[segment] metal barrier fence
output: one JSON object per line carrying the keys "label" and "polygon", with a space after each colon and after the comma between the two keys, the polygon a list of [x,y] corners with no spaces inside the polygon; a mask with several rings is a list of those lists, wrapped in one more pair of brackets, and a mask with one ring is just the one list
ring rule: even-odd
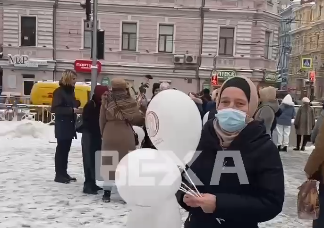
{"label": "metal barrier fence", "polygon": [[[19,104],[6,104],[0,103],[0,121],[20,121],[25,119],[37,121],[42,121],[40,122],[51,124],[55,122],[55,114],[50,112],[51,106],[47,105],[41,105]],[[311,106],[314,110],[315,114],[315,118],[317,119],[324,107],[320,106]],[[300,105],[295,105],[296,113]],[[78,115],[79,118],[82,115]]]}

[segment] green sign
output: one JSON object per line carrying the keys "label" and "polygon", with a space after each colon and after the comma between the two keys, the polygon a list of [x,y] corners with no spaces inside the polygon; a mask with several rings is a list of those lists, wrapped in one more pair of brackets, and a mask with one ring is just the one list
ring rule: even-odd
{"label": "green sign", "polygon": [[201,89],[210,89],[210,83],[206,84],[208,83],[204,83],[202,86],[203,88]]}
{"label": "green sign", "polygon": [[110,86],[111,84],[109,77],[103,77],[102,80],[101,84],[105,86]]}
{"label": "green sign", "polygon": [[230,78],[238,76],[236,75],[236,71],[232,70],[219,70],[217,71],[218,79],[225,80],[229,79]]}
{"label": "green sign", "polygon": [[264,81],[265,80],[267,82],[275,83],[278,82],[278,75],[275,73],[270,73],[266,74]]}

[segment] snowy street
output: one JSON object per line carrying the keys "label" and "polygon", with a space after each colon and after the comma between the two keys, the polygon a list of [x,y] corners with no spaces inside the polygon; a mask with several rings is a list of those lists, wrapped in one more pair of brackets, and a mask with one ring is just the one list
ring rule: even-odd
{"label": "snowy street", "polygon": [[[127,205],[121,205],[116,194],[112,195],[112,202],[106,204],[101,201],[102,194],[95,196],[86,195],[82,193],[83,179],[82,159],[80,137],[74,141],[70,154],[69,165],[69,173],[78,179],[78,182],[66,185],[54,183],[54,157],[56,144],[48,142],[54,140],[52,127],[39,125],[19,126],[17,122],[9,126],[3,126],[8,122],[0,122],[0,146],[1,160],[0,177],[1,182],[0,193],[0,228],[9,228],[29,227],[34,228],[77,228],[81,227],[112,228],[121,228],[126,223],[128,210]],[[297,188],[305,179],[303,168],[308,157],[310,150],[304,153],[292,151],[282,154],[282,159],[285,167],[286,189],[286,202],[282,213],[272,221],[259,226],[263,228],[269,227],[274,228],[306,228],[311,227],[311,222],[299,220],[296,213]],[[35,138],[26,136],[28,131],[33,131]],[[20,129],[20,134],[15,133],[16,128]]]}

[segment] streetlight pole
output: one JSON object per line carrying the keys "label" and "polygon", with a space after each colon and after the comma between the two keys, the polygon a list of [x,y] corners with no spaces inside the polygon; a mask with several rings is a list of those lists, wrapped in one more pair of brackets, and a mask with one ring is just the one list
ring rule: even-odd
{"label": "streetlight pole", "polygon": [[98,0],[93,0],[93,17],[92,36],[92,57],[91,76],[91,97],[93,96],[95,87],[97,84],[98,69],[97,64],[97,41],[98,19],[97,20],[98,14]]}

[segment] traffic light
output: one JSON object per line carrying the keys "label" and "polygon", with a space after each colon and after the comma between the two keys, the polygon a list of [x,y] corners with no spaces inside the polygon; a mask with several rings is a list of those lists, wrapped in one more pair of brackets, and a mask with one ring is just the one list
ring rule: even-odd
{"label": "traffic light", "polygon": [[218,85],[218,77],[219,76],[216,75],[212,76],[211,80],[211,84],[214,86]]}
{"label": "traffic light", "polygon": [[315,71],[310,71],[309,74],[309,81],[311,82],[315,82],[315,79],[316,75]]}
{"label": "traffic light", "polygon": [[81,7],[86,10],[86,19],[87,21],[91,21],[91,0],[86,0],[86,2],[84,4],[80,3]]}
{"label": "traffic light", "polygon": [[[97,30],[97,59],[104,59],[105,51],[105,31],[103,30]],[[92,57],[92,51],[91,53],[91,59]]]}

